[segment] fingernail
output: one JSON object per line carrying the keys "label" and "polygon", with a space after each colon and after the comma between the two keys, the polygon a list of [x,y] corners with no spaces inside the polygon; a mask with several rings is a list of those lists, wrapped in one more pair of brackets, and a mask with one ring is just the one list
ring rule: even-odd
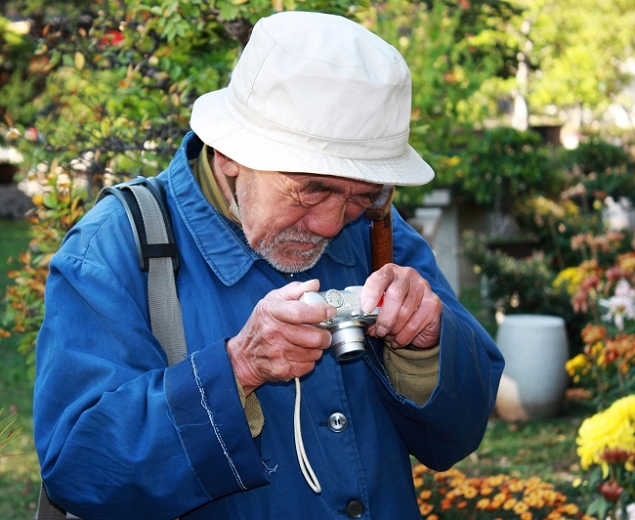
{"label": "fingernail", "polygon": [[329,306],[327,310],[327,317],[330,319],[335,317],[337,313],[337,309],[333,307]]}
{"label": "fingernail", "polygon": [[380,326],[376,328],[376,335],[379,337],[383,337],[387,334],[387,330],[384,326]]}
{"label": "fingernail", "polygon": [[366,299],[362,304],[361,308],[364,313],[371,313],[374,309],[375,308],[374,301],[370,299]]}

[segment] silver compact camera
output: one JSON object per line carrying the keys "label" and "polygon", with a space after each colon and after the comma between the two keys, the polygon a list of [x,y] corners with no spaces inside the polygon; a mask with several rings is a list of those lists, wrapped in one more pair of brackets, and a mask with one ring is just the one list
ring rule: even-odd
{"label": "silver compact camera", "polygon": [[336,308],[338,312],[334,318],[322,322],[317,325],[331,332],[332,338],[330,347],[337,361],[344,361],[353,359],[361,355],[366,351],[364,347],[366,332],[369,326],[375,322],[381,306],[376,307],[371,313],[365,313],[361,310],[360,293],[363,286],[351,286],[342,290],[330,289],[323,292],[306,292],[299,300],[307,304],[326,303]]}

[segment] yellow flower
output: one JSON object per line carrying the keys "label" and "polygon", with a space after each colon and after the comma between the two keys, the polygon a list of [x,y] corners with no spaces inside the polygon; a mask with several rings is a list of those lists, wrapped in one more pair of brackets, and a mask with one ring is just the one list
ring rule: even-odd
{"label": "yellow flower", "polygon": [[465,498],[470,499],[475,497],[478,495],[478,491],[475,487],[469,486],[465,488],[463,495]]}
{"label": "yellow flower", "polygon": [[591,369],[592,365],[588,358],[585,354],[581,353],[566,362],[565,367],[568,373],[571,377],[575,377],[577,373],[586,374]]}
{"label": "yellow flower", "polygon": [[531,477],[526,480],[526,484],[527,488],[534,488],[542,486],[544,484],[539,477]]}
{"label": "yellow flower", "polygon": [[490,486],[492,487],[496,487],[503,483],[505,479],[505,475],[495,475],[497,476],[493,476],[486,479],[486,483]]}
{"label": "yellow flower", "polygon": [[558,498],[558,494],[554,491],[550,489],[548,489],[544,491],[543,495],[544,501],[545,501],[547,505],[551,506],[555,503]]}
{"label": "yellow flower", "polygon": [[600,465],[603,470],[604,479],[609,475],[609,465],[601,456],[607,448],[612,449],[619,449],[630,452],[635,452],[635,395],[630,395],[616,401],[607,409],[584,420],[578,431],[578,437],[576,441],[578,445],[577,452],[580,458],[581,467],[586,470],[593,464]]}
{"label": "yellow flower", "polygon": [[626,271],[631,273],[635,273],[635,251],[630,253],[626,253],[618,257],[618,265]]}
{"label": "yellow flower", "polygon": [[523,490],[524,486],[523,482],[518,480],[517,480],[510,482],[509,489],[512,492],[519,492]]}
{"label": "yellow flower", "polygon": [[569,267],[560,272],[552,283],[554,289],[564,288],[569,295],[573,295],[578,289],[588,275],[588,272],[578,267]]}
{"label": "yellow flower", "polygon": [[424,502],[419,507],[420,513],[422,516],[426,516],[430,514],[433,510],[434,509],[432,505],[428,503]]}
{"label": "yellow flower", "polygon": [[43,206],[43,203],[44,199],[42,194],[39,193],[32,196],[32,201],[35,206]]}
{"label": "yellow flower", "polygon": [[488,484],[489,483],[485,483],[481,486],[480,490],[480,494],[483,496],[486,496],[491,494],[494,490],[495,489]]}
{"label": "yellow flower", "polygon": [[578,513],[579,509],[575,504],[569,503],[564,505],[563,504],[562,511],[565,513],[569,515],[574,515]]}
{"label": "yellow flower", "polygon": [[490,504],[490,500],[486,498],[483,498],[476,503],[476,509],[481,510],[485,510]]}
{"label": "yellow flower", "polygon": [[517,499],[513,498],[509,498],[503,505],[503,509],[508,510],[509,510],[513,509],[517,502]]}
{"label": "yellow flower", "polygon": [[545,197],[541,196],[537,196],[532,202],[534,207],[535,212],[542,216],[547,216],[551,215],[557,218],[563,218],[565,213],[564,207],[560,205]]}
{"label": "yellow flower", "polygon": [[508,496],[504,493],[498,493],[493,497],[492,502],[493,505],[494,503],[496,508],[500,507],[506,500]]}
{"label": "yellow flower", "polygon": [[591,354],[597,358],[598,359],[598,364],[602,364],[599,361],[600,358],[603,357],[604,343],[600,341],[598,342],[593,344],[590,349]]}
{"label": "yellow flower", "polygon": [[524,501],[531,507],[536,508],[542,508],[544,505],[544,501],[541,496],[537,493],[532,493],[524,497]]}
{"label": "yellow flower", "polygon": [[415,465],[412,470],[413,475],[418,476],[424,473],[426,470],[427,469],[423,464],[419,463]]}
{"label": "yellow flower", "polygon": [[427,500],[431,497],[432,493],[431,491],[426,489],[420,492],[419,497],[423,500]]}
{"label": "yellow flower", "polygon": [[443,165],[452,167],[457,165],[461,162],[459,157],[455,155],[456,156],[446,157],[442,157],[440,162]]}

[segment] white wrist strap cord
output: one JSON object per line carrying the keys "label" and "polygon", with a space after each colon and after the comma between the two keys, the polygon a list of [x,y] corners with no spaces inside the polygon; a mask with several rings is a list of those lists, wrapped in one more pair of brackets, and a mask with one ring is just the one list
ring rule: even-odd
{"label": "white wrist strap cord", "polygon": [[301,390],[300,379],[296,377],[295,383],[296,394],[294,412],[294,434],[296,451],[301,470],[308,484],[315,493],[321,493],[321,486],[310,464],[307,456],[305,450],[302,437],[300,416]]}

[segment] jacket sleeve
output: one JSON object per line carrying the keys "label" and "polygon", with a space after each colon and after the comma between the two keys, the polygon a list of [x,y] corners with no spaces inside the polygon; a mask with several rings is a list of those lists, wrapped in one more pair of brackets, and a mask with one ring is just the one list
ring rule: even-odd
{"label": "jacket sleeve", "polygon": [[[36,447],[41,465],[42,477],[51,500],[76,515],[86,519],[151,518],[173,518],[218,497],[269,482],[242,409],[231,366],[225,350],[225,338],[211,338],[207,345],[200,345],[182,361],[168,369],[166,356],[149,328],[146,278],[141,275],[134,254],[135,248],[123,209],[106,212],[110,196],[69,233],[61,250],[53,258],[46,290],[46,312],[36,349],[36,379],[34,399],[34,427]],[[209,399],[216,391],[223,399]]]}
{"label": "jacket sleeve", "polygon": [[461,305],[443,274],[438,267],[432,250],[419,234],[402,220],[393,210],[394,226],[394,261],[398,264],[415,268],[430,284],[432,289],[443,301],[441,332],[439,347],[440,358],[438,382],[429,399],[421,406],[395,391],[381,361],[383,345],[374,341],[375,350],[366,358],[377,376],[376,383],[384,403],[412,454],[429,467],[439,470],[447,469],[476,449],[482,440],[489,417],[494,407],[500,378],[504,365],[504,360],[492,338],[469,312]]}

